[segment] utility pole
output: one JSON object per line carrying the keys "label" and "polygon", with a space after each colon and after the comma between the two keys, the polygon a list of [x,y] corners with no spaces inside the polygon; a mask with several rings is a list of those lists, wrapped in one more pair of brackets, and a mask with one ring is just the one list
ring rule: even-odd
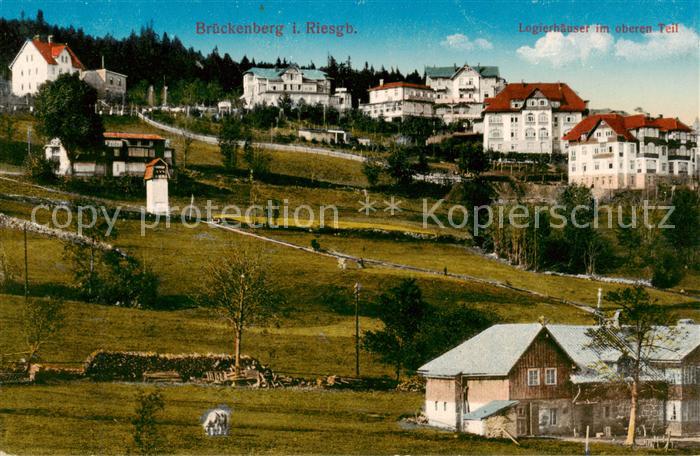
{"label": "utility pole", "polygon": [[598,288],[597,297],[597,303],[596,314],[598,321],[599,325],[601,325],[602,327],[603,319],[601,312],[602,292],[602,288]]}
{"label": "utility pole", "polygon": [[27,131],[27,146],[28,156],[31,156],[31,137],[32,127],[30,126],[28,126]]}
{"label": "utility pole", "polygon": [[25,302],[29,301],[28,300],[29,292],[28,269],[28,254],[27,231],[27,225],[25,222],[23,231],[24,243],[24,264],[25,268],[24,275],[24,288]]}
{"label": "utility pole", "polygon": [[355,355],[356,361],[355,370],[355,374],[359,379],[360,373],[360,349],[359,326],[359,297],[361,289],[362,288],[360,283],[356,282],[354,286],[355,308]]}

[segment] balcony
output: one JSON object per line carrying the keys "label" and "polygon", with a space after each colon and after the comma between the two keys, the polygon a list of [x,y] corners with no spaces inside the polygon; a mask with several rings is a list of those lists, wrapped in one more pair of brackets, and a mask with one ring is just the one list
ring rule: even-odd
{"label": "balcony", "polygon": [[652,158],[657,159],[659,158],[659,154],[657,153],[642,152],[637,154],[637,157],[646,158]]}
{"label": "balcony", "polygon": [[669,160],[680,160],[687,161],[691,159],[691,157],[690,153],[684,154],[677,153],[675,154],[669,154],[668,159]]}

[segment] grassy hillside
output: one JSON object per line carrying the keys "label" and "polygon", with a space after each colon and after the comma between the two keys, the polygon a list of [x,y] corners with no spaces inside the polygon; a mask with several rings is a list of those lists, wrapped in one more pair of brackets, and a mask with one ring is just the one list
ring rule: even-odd
{"label": "grassy hillside", "polygon": [[[164,448],[167,453],[180,454],[508,454],[578,454],[583,452],[583,443],[536,439],[522,439],[520,447],[507,440],[491,440],[431,430],[403,429],[398,422],[400,415],[412,415],[421,405],[422,396],[415,393],[372,392],[368,393],[294,390],[235,390],[218,387],[179,386],[161,388],[166,405],[159,417],[159,430],[165,438]],[[134,411],[136,386],[121,384],[97,384],[84,382],[50,386],[16,387],[4,388],[0,418],[0,444],[3,450],[13,454],[124,454],[131,444],[131,427],[129,420]],[[198,421],[204,411],[219,404],[228,404],[232,409],[231,431],[228,437],[207,438]],[[591,454],[626,454],[630,451],[622,447],[592,443]]]}

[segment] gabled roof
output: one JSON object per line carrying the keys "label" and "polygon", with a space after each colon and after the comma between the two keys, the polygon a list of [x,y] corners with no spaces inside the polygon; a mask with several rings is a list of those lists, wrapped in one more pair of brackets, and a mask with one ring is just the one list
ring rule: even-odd
{"label": "gabled roof", "polygon": [[616,362],[619,358],[621,354],[616,350],[601,348],[594,349],[591,345],[592,340],[588,333],[594,326],[576,325],[563,325],[551,324],[546,327],[561,347],[574,362],[580,367],[587,368],[600,361],[607,362]]}
{"label": "gabled roof", "polygon": [[[426,77],[437,78],[453,78],[465,66],[459,67],[455,65],[450,66],[438,67],[437,66],[431,67],[425,67],[425,71]],[[483,77],[500,77],[499,67],[495,66],[474,66],[464,65],[471,68],[477,72]]]}
{"label": "gabled roof", "polygon": [[590,116],[584,119],[580,122],[568,133],[562,139],[572,141],[579,141],[582,135],[589,135],[604,120],[618,135],[623,137],[629,141],[636,141],[636,138],[629,131],[645,127],[657,128],[661,131],[680,131],[691,132],[689,127],[676,118],[653,118],[649,117],[644,114],[639,114],[628,116],[624,116],[614,113],[608,114],[599,114]]}
{"label": "gabled roof", "polygon": [[133,139],[156,140],[164,140],[166,139],[156,134],[140,133],[114,132],[104,132],[103,136],[107,139]]}
{"label": "gabled roof", "polygon": [[403,87],[408,88],[414,88],[428,90],[433,90],[432,88],[426,85],[400,81],[398,82],[394,82],[388,83],[368,89],[368,91],[381,90],[395,88]]}
{"label": "gabled roof", "polygon": [[532,96],[536,91],[541,92],[544,97],[551,101],[558,101],[561,105],[557,108],[552,109],[556,111],[569,112],[583,112],[586,108],[586,101],[582,100],[566,83],[545,83],[537,82],[535,83],[515,83],[507,84],[505,88],[494,97],[485,100],[486,105],[485,112],[510,112],[523,110],[524,106],[520,108],[511,108],[511,101],[516,100],[525,100]]}
{"label": "gabled roof", "polygon": [[144,181],[153,179],[154,175],[154,169],[157,165],[161,165],[168,169],[168,164],[161,158],[156,158],[146,164],[144,176]]}
{"label": "gabled roof", "polygon": [[58,64],[56,58],[62,53],[64,49],[68,52],[71,59],[72,67],[80,69],[84,69],[84,67],[76,55],[67,44],[51,42],[44,42],[38,39],[33,39],[31,42],[46,61],[48,63],[52,65]]}
{"label": "gabled roof", "polygon": [[471,68],[473,68],[478,72],[479,72],[482,77],[500,77],[500,74],[499,67],[495,66],[475,66]]}
{"label": "gabled roof", "polygon": [[483,420],[515,405],[516,405],[520,402],[516,400],[493,400],[485,405],[469,413],[464,415],[463,419],[466,421],[477,420]]}
{"label": "gabled roof", "polygon": [[677,118],[658,118],[653,120],[653,124],[659,127],[663,131],[682,131],[689,132],[693,130]]}
{"label": "gabled roof", "polygon": [[604,122],[613,129],[618,136],[622,136],[626,141],[636,141],[636,138],[631,134],[626,126],[625,120],[626,118],[618,114],[611,113],[613,114],[599,114],[587,117],[580,122],[562,138],[565,140],[570,141],[579,141],[582,135],[586,135],[587,138],[602,122]]}
{"label": "gabled roof", "polygon": [[490,327],[470,339],[419,368],[421,374],[431,377],[450,377],[460,374],[470,376],[506,376],[544,327],[539,323],[529,324],[498,324]]}
{"label": "gabled roof", "polygon": [[310,69],[300,68],[294,65],[283,68],[264,68],[254,67],[247,70],[244,74],[250,73],[258,77],[270,80],[281,80],[282,75],[290,68],[294,68],[300,71],[304,79],[313,80],[322,80],[329,79],[326,73],[317,69]]}
{"label": "gabled roof", "polygon": [[426,77],[437,78],[450,78],[454,75],[458,68],[456,65],[440,67],[435,66],[431,67],[427,66],[425,67],[425,71]]}
{"label": "gabled roof", "polygon": [[[590,374],[600,362],[613,366],[624,355],[616,349],[595,346],[589,332],[599,327],[588,325],[561,325],[553,324],[543,327],[539,322],[531,324],[500,324],[492,326],[470,339],[419,368],[418,372],[427,377],[453,377],[457,375],[486,377],[491,376],[506,376],[515,365],[541,331],[545,328],[555,342],[575,364],[581,368],[592,379],[601,380],[598,376]],[[691,353],[700,347],[700,324],[688,323],[669,327],[656,327],[657,340],[652,351],[644,354],[644,358],[661,363],[678,363]],[[618,330],[624,335],[625,326]]]}

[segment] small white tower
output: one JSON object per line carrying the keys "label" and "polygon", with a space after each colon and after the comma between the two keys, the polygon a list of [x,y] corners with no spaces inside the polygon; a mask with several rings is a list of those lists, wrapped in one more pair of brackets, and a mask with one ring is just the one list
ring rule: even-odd
{"label": "small white tower", "polygon": [[146,209],[148,213],[163,215],[169,215],[169,203],[168,190],[169,168],[167,163],[161,158],[156,158],[147,164],[144,176],[144,180],[146,184],[147,200]]}

